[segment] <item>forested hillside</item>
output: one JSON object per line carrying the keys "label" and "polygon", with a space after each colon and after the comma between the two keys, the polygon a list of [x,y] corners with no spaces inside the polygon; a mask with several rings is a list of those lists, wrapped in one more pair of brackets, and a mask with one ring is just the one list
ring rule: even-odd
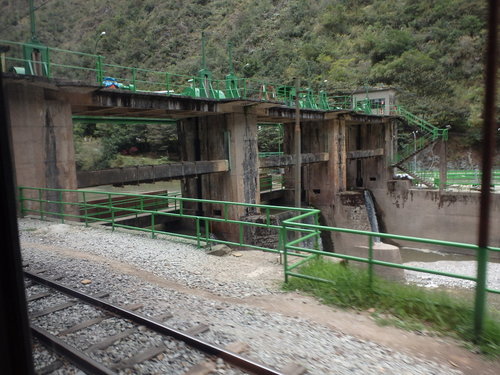
{"label": "forested hillside", "polygon": [[[360,87],[386,85],[398,87],[400,103],[439,126],[452,125],[451,134],[457,147],[477,147],[483,90],[483,50],[485,39],[485,2],[477,0],[188,0],[112,0],[35,0],[38,36],[41,41],[50,46],[92,52],[99,34],[106,30],[106,35],[99,43],[99,52],[105,56],[107,62],[158,69],[187,74],[195,73],[200,67],[201,30],[207,34],[207,64],[217,78],[228,72],[227,42],[232,44],[236,74],[241,77],[256,77],[287,83],[298,74],[304,84],[334,92],[341,90],[348,92]],[[3,0],[2,5],[0,38],[21,41],[29,40],[28,0]]]}

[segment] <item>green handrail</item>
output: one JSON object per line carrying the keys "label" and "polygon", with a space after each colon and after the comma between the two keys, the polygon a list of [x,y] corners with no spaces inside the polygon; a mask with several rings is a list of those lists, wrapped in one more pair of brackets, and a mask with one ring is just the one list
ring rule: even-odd
{"label": "green handrail", "polygon": [[[294,106],[295,88],[279,83],[273,83],[265,80],[257,79],[239,78],[232,74],[227,75],[224,79],[217,80],[212,78],[211,73],[207,69],[203,69],[196,75],[183,75],[174,73],[107,63],[104,56],[100,55],[55,48],[32,43],[23,43],[4,40],[0,40],[0,43],[16,47],[12,49],[6,57],[6,61],[15,65],[32,66],[36,62],[32,61],[30,56],[22,55],[21,51],[16,52],[24,57],[14,56],[15,50],[29,48],[43,50],[44,54],[43,69],[46,76],[50,78],[69,78],[89,81],[102,86],[106,77],[111,77],[116,80],[116,85],[120,88],[135,91],[144,91],[162,93],[170,95],[182,95],[199,98],[207,98],[217,100],[230,99],[243,99],[274,102],[287,105]],[[339,105],[330,105],[329,100],[324,93],[315,96],[311,89],[304,89],[300,88],[300,107],[306,109],[321,109],[326,110],[339,109]],[[16,69],[18,74],[31,74],[30,69]],[[351,106],[350,102],[340,104],[341,110]]]}
{"label": "green handrail", "polygon": [[[113,228],[127,228],[151,233],[152,237],[163,234],[196,240],[199,245],[203,244],[219,243],[238,246],[243,246],[270,252],[282,253],[283,249],[279,247],[273,248],[242,241],[245,231],[251,227],[261,227],[275,232],[277,239],[282,229],[281,225],[270,224],[272,212],[294,211],[299,213],[312,211],[310,209],[289,207],[281,207],[266,205],[186,198],[180,197],[178,193],[163,195],[140,194],[64,189],[19,187],[19,198],[22,215],[37,215],[41,217],[53,216],[62,220],[69,219],[82,221],[87,224],[94,223],[106,223]],[[181,234],[155,229],[153,224],[147,228],[143,228],[121,223],[120,219],[138,215],[151,215],[152,219],[157,221],[162,217],[180,218],[194,222],[202,220],[209,225],[222,222],[238,226],[240,241],[225,240],[208,237],[198,231],[193,235]],[[243,221],[239,220],[239,215],[231,218],[230,209],[239,207],[243,208],[250,212],[257,212],[262,211],[265,216],[265,223]],[[212,217],[196,214],[194,208],[190,210],[185,206],[190,203],[195,206],[199,203],[209,207],[208,212],[219,211],[220,215]],[[63,200],[63,194],[74,195],[73,200]],[[57,192],[59,199],[53,199],[48,196]]]}
{"label": "green handrail", "polygon": [[[364,263],[368,263],[369,280],[373,280],[373,265],[408,270],[466,280],[472,281],[476,282],[476,294],[483,295],[487,292],[491,293],[500,294],[500,290],[492,289],[486,287],[481,291],[477,280],[486,278],[486,266],[476,268],[477,272],[475,276],[463,275],[450,272],[432,270],[421,267],[414,267],[391,262],[381,261],[373,259],[373,237],[378,237],[385,239],[437,245],[470,250],[475,251],[477,256],[482,249],[478,245],[457,242],[381,233],[343,228],[322,226],[299,222],[311,213],[306,213],[283,221],[285,235],[284,238],[287,238],[287,230],[302,231],[307,231],[305,236],[295,236],[295,239],[284,243],[284,247],[285,251],[284,255],[285,261],[285,280],[287,281],[290,276],[308,279],[320,282],[333,282],[333,281],[302,274],[293,270],[297,268],[296,264],[288,266],[287,256],[299,252],[310,255],[304,259],[301,264],[320,256],[330,257],[355,261]],[[319,232],[328,232],[345,233],[367,237],[368,239],[368,257],[361,257],[312,249],[298,245],[308,237],[311,230]],[[485,311],[484,307],[486,303],[486,299],[476,299],[474,321],[482,321],[485,316]],[[482,332],[474,326],[476,339],[480,340]],[[489,247],[485,249],[490,252],[500,252],[500,248],[494,247]],[[478,258],[479,261],[487,262],[487,257]]]}
{"label": "green handrail", "polygon": [[[285,282],[291,277],[300,277],[320,282],[330,281],[298,273],[300,265],[320,256],[332,257],[368,263],[369,280],[373,280],[373,265],[416,271],[477,282],[478,278],[484,278],[486,274],[471,276],[410,266],[373,259],[373,237],[392,240],[446,246],[459,249],[465,249],[477,252],[481,250],[477,245],[457,242],[341,228],[318,225],[319,210],[315,209],[252,204],[245,203],[187,198],[168,195],[149,195],[83,190],[19,187],[19,195],[20,211],[23,216],[31,214],[39,215],[42,219],[52,216],[62,220],[69,219],[85,221],[86,225],[95,222],[107,223],[114,228],[127,228],[151,233],[153,238],[163,234],[194,240],[199,247],[203,244],[220,243],[236,246],[243,246],[266,251],[282,253],[284,257],[284,268]],[[323,232],[335,232],[367,237],[368,241],[368,257],[357,257],[344,254],[327,252],[318,249],[317,242]],[[193,220],[196,230],[194,235],[175,233],[156,229],[154,225],[161,216],[166,216]],[[245,242],[244,230],[249,227],[259,227],[274,231],[278,241],[277,248],[256,245]],[[238,240],[232,241],[213,238],[209,234],[209,227],[215,223],[223,223],[237,227]],[[250,222],[231,217],[230,210],[236,207],[245,208],[252,212],[261,212],[266,217],[262,223]],[[128,215],[146,214],[151,216],[151,225],[148,229],[120,223],[119,218]],[[199,203],[213,208],[218,207],[219,215],[212,217],[191,213],[185,206],[191,203],[195,206]],[[279,225],[271,224],[271,212],[284,212],[292,211],[296,215],[284,221]],[[475,321],[484,319],[484,305],[487,301],[479,299],[475,307]],[[491,289],[486,287],[483,291],[476,288],[476,294],[486,292],[500,294],[500,290]],[[100,218],[92,210],[109,213],[111,218]],[[289,264],[288,256],[301,257],[301,261]],[[104,197],[101,201],[89,200],[88,194]],[[500,248],[487,247],[488,252],[500,252]],[[481,337],[481,331],[475,331],[477,339]],[[477,267],[482,272],[486,272],[487,267]],[[65,195],[74,199],[64,201]],[[205,230],[201,229],[201,221],[204,222]],[[82,198],[78,199],[78,194],[82,194]]]}

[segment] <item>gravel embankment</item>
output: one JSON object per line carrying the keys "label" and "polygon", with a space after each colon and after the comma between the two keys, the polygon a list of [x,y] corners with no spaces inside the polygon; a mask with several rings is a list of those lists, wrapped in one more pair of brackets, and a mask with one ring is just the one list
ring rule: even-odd
{"label": "gravel embankment", "polygon": [[[406,270],[405,273],[407,281],[418,285],[430,288],[442,287],[451,288],[475,288],[475,282],[466,280],[441,276]],[[410,262],[404,264],[410,266],[424,268],[432,270],[456,274],[466,276],[475,276],[477,265],[476,261],[438,261],[436,262]],[[493,263],[489,262],[487,273],[488,284],[488,288],[500,290],[500,263]]]}
{"label": "gravel embankment", "polygon": [[[169,310],[173,315],[173,320],[167,323],[181,328],[186,321],[191,324],[206,323],[210,325],[210,330],[203,339],[222,345],[235,341],[247,342],[250,346],[249,357],[279,369],[291,362],[303,364],[312,374],[460,374],[457,368],[414,357],[378,344],[338,332],[318,323],[296,317],[290,317],[241,304],[228,303],[202,295],[162,287],[138,277],[119,272],[109,264],[118,261],[196,290],[204,290],[219,296],[232,297],[241,297],[282,293],[278,287],[282,280],[281,267],[275,254],[243,251],[243,256],[212,257],[192,245],[163,239],[154,240],[144,235],[127,233],[105,229],[38,221],[26,218],[19,221],[24,262],[34,269],[47,269],[64,276],[64,283],[91,293],[109,291],[113,302],[122,304],[141,303],[145,306],[141,312],[152,316]],[[124,343],[123,351],[131,350],[138,345],[131,339]],[[71,257],[71,252],[80,252],[96,256],[94,260],[79,256]],[[93,281],[85,286],[79,282],[84,278]],[[220,368],[217,373],[224,374],[226,370]],[[256,267],[255,258],[261,260]],[[250,253],[255,261],[250,262]]]}
{"label": "gravel embankment", "polygon": [[69,248],[123,262],[137,267],[141,269],[183,284],[191,288],[201,288],[219,295],[235,297],[244,297],[279,292],[275,285],[282,281],[277,255],[263,253],[259,251],[251,251],[253,257],[262,257],[264,263],[249,273],[249,277],[241,278],[241,271],[254,267],[254,262],[248,263],[245,257],[225,257],[207,256],[204,252],[193,245],[181,242],[175,238],[170,241],[165,241],[165,236],[160,236],[156,239],[152,239],[146,234],[138,232],[125,232],[121,230],[113,231],[109,228],[91,228],[80,225],[49,222],[43,222],[36,220],[26,219],[20,221],[20,229],[22,233],[22,238],[27,242],[33,242],[63,248]]}

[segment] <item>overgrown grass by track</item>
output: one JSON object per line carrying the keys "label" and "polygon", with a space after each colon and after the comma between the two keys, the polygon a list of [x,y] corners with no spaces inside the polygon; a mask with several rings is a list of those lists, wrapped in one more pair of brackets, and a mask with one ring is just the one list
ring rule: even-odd
{"label": "overgrown grass by track", "polygon": [[[302,266],[299,273],[332,281],[322,282],[296,277],[291,277],[288,283],[283,285],[285,290],[300,290],[316,296],[324,304],[370,311],[378,323],[382,325],[392,325],[405,329],[423,331],[431,331],[464,340],[469,348],[473,348],[473,307],[470,302],[450,295],[445,292],[429,290],[420,287],[391,282],[375,277],[370,287],[368,272],[351,266],[332,262],[319,258]],[[483,353],[492,357],[500,357],[500,313],[496,311],[490,311],[484,325],[483,341],[477,347]]]}

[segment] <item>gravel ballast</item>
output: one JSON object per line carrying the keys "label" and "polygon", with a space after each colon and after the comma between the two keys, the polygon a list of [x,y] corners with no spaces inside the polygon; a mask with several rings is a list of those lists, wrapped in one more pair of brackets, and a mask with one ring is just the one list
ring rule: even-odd
{"label": "gravel ballast", "polygon": [[[153,316],[169,311],[174,316],[165,323],[181,328],[202,323],[209,324],[211,330],[201,335],[203,339],[218,345],[225,345],[235,341],[246,342],[250,347],[247,357],[279,369],[290,363],[298,363],[307,368],[310,374],[461,374],[459,370],[453,366],[415,357],[378,344],[339,332],[313,321],[270,312],[243,304],[222,302],[204,295],[164,287],[129,274],[119,272],[108,264],[116,261],[176,283],[194,291],[204,291],[217,296],[245,299],[250,296],[278,295],[284,293],[279,289],[283,278],[278,256],[270,253],[243,250],[239,254],[220,257],[210,256],[193,245],[163,238],[152,239],[145,234],[68,224],[24,218],[19,220],[23,262],[33,269],[46,269],[55,274],[64,276],[62,283],[89,293],[110,292],[109,300],[124,305],[134,303],[144,304],[141,313]],[[131,339],[121,343],[123,352],[133,351],[138,344]],[[70,256],[71,252],[88,254],[98,257],[99,261]],[[89,340],[80,335],[67,335],[75,343]],[[46,328],[56,331],[56,322],[46,322]],[[217,373],[231,373],[224,368],[218,368]],[[80,282],[85,279],[92,281],[87,286]]]}

